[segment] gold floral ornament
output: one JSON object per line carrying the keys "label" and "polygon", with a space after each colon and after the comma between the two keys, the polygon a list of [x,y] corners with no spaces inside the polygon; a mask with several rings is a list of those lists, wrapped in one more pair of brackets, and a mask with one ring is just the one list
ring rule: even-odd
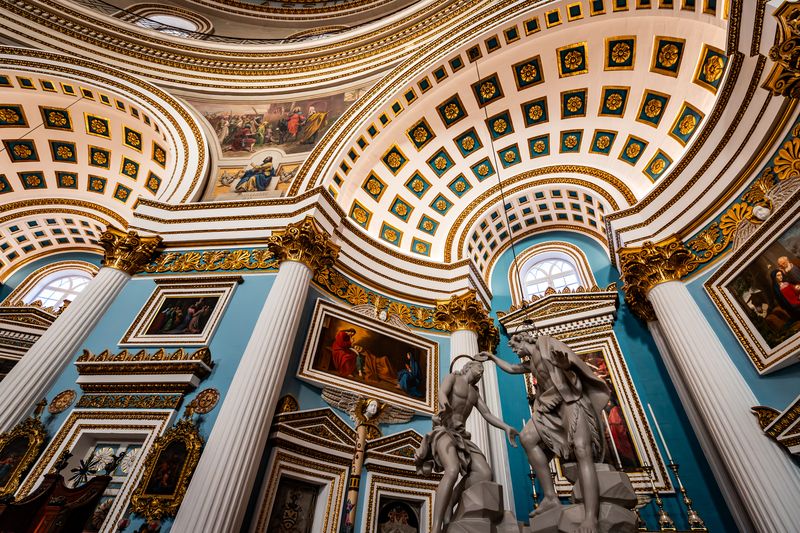
{"label": "gold floral ornament", "polygon": [[721,234],[721,232],[718,224],[714,222],[707,228],[701,232],[691,241],[686,245],[696,252],[700,253],[704,257],[709,252],[718,251],[719,245],[718,240]]}
{"label": "gold floral ornament", "polygon": [[415,245],[415,251],[422,254],[427,253],[427,248],[424,243],[418,242]]}
{"label": "gold floral ornament", "polygon": [[533,150],[537,153],[541,153],[545,150],[546,146],[543,140],[538,140],[534,143],[533,148]]}
{"label": "gold floral ornament", "polygon": [[665,169],[666,165],[665,161],[660,158],[653,161],[650,167],[650,171],[654,174],[659,174]]}
{"label": "gold floral ornament", "polygon": [[41,179],[38,175],[34,174],[30,174],[25,176],[25,181],[28,186],[34,187],[38,187],[42,183]]}
{"label": "gold floral ornament", "polygon": [[20,121],[20,116],[15,110],[7,108],[2,108],[0,111],[0,122],[15,123]]}
{"label": "gold floral ornament", "polygon": [[632,159],[638,156],[641,151],[641,146],[637,143],[630,143],[626,149],[626,156]]}
{"label": "gold floral ornament", "polygon": [[107,157],[101,152],[93,152],[92,158],[93,162],[99,165],[105,165],[108,161]]}
{"label": "gold floral ornament", "polygon": [[735,233],[739,226],[744,222],[753,220],[753,207],[745,203],[736,203],[726,213],[721,216],[719,223],[719,227],[723,235],[726,239],[730,239]]}
{"label": "gold floral ornament", "polygon": [[323,268],[330,268],[335,262],[341,247],[332,243],[328,234],[318,226],[313,217],[307,215],[302,221],[289,225],[283,230],[274,232],[267,240],[267,246],[274,257],[279,263],[286,261],[295,261],[303,263],[315,272]]}
{"label": "gold floral ornament", "polygon": [[602,135],[597,139],[597,143],[596,144],[598,148],[602,150],[607,148],[610,144],[610,137],[606,135]]}
{"label": "gold floral ornament", "polygon": [[570,50],[564,57],[564,63],[565,67],[569,70],[575,70],[580,66],[583,61],[583,54],[578,50]]}
{"label": "gold floral ornament", "polygon": [[62,127],[67,124],[67,120],[65,116],[61,113],[53,111],[50,111],[47,116],[49,122],[56,126]]}
{"label": "gold floral ornament", "polygon": [[534,105],[529,109],[528,114],[529,118],[534,121],[539,120],[543,115],[543,108],[539,105]]}
{"label": "gold floral ornament", "polygon": [[464,192],[466,189],[466,185],[463,181],[459,181],[454,185],[454,189],[458,192]]}
{"label": "gold floral ornament", "polygon": [[137,170],[135,165],[131,162],[127,162],[124,166],[124,173],[130,176],[135,174]]}
{"label": "gold floral ornament", "polygon": [[488,81],[482,84],[480,88],[480,94],[483,99],[487,100],[491,98],[496,94],[497,90],[496,86],[492,82]]}
{"label": "gold floral ornament", "polygon": [[421,126],[417,126],[419,127],[415,128],[412,134],[414,141],[418,143],[422,143],[427,140],[428,136],[428,132]]}
{"label": "gold floral ornament", "polygon": [[611,54],[611,58],[614,63],[623,63],[627,61],[631,56],[631,48],[629,44],[624,42],[618,42],[612,47]]}
{"label": "gold floral ornament", "polygon": [[125,232],[109,225],[106,230],[100,235],[99,243],[105,250],[102,266],[117,269],[132,275],[141,270],[152,258],[162,239],[158,236],[143,237],[134,231]]}
{"label": "gold floral ornament", "polygon": [[714,55],[710,55],[706,60],[703,66],[703,73],[706,80],[711,83],[715,82],[722,77],[724,70],[724,61],[720,56]]}
{"label": "gold floral ornament", "polygon": [[500,118],[493,122],[493,129],[497,134],[505,132],[508,126],[507,122],[504,119]]}
{"label": "gold floral ornament", "polygon": [[379,181],[374,179],[370,179],[367,183],[367,189],[370,194],[376,196],[380,193],[382,189],[382,185]]}
{"label": "gold floral ornament", "polygon": [[454,103],[450,103],[445,107],[444,112],[445,116],[448,120],[452,120],[458,117],[460,110],[458,106]]}
{"label": "gold floral ornament", "polygon": [[387,160],[388,165],[393,169],[400,167],[402,160],[399,154],[395,152],[393,152],[388,155]]}
{"label": "gold floral ornament", "polygon": [[127,190],[120,188],[116,190],[116,196],[121,200],[125,200],[127,199],[129,194]]}
{"label": "gold floral ornament", "polygon": [[477,169],[478,174],[482,176],[485,176],[489,174],[489,168],[487,164],[481,164]]}
{"label": "gold floral ornament", "polygon": [[388,240],[394,242],[397,238],[397,234],[394,230],[387,228],[384,232],[384,237]]}
{"label": "gold floral ornament", "polygon": [[524,83],[528,83],[532,81],[536,78],[538,74],[538,70],[534,64],[528,63],[523,66],[520,70],[520,77]]}
{"label": "gold floral ornament", "polygon": [[657,99],[650,99],[645,106],[644,112],[649,118],[653,118],[657,116],[661,113],[663,106],[662,101]]}
{"label": "gold floral ornament", "polygon": [[32,151],[27,146],[18,144],[13,147],[13,152],[17,158],[24,159],[28,158],[32,155]]}
{"label": "gold floral ornament", "polygon": [[763,86],[775,95],[796,98],[800,96],[800,38],[800,5],[796,2],[783,2],[773,14],[778,20],[777,42],[772,46],[769,52],[769,57],[773,62],[772,68]]}
{"label": "gold floral ornament", "polygon": [[479,349],[495,351],[499,342],[499,334],[482,303],[477,300],[477,292],[473,289],[461,295],[454,295],[448,300],[438,301],[434,313],[434,328],[451,332],[463,330],[475,331],[478,335]]}
{"label": "gold floral ornament", "polygon": [[104,122],[100,120],[96,119],[92,119],[90,122],[91,130],[97,133],[103,134],[107,133],[107,128]]}
{"label": "gold floral ornament", "polygon": [[473,149],[475,145],[475,140],[471,137],[465,137],[461,142],[461,146],[465,151],[469,151]]}
{"label": "gold floral ornament", "polygon": [[658,60],[660,64],[664,67],[669,68],[673,67],[677,63],[679,56],[679,51],[678,47],[674,44],[669,43],[662,47],[659,51],[658,56]]}
{"label": "gold floral ornament", "polygon": [[141,140],[138,135],[137,135],[133,132],[128,131],[126,138],[127,142],[127,143],[133,146],[138,147],[141,145]]}
{"label": "gold floral ornament", "polygon": [[148,188],[153,191],[157,190],[159,186],[159,181],[155,178],[151,177],[148,181]]}
{"label": "gold floral ornament", "polygon": [[194,399],[190,401],[185,410],[184,417],[190,417],[195,414],[199,414],[201,415],[209,413],[217,404],[221,395],[218,390],[214,388],[207,388],[200,392]]}
{"label": "gold floral ornament", "polygon": [[564,145],[568,148],[573,148],[577,146],[578,142],[577,136],[573,135],[568,135],[564,140]]}
{"label": "gold floral ornament", "polygon": [[567,104],[567,109],[571,112],[576,112],[583,107],[583,100],[577,96],[573,96],[568,99]]}
{"label": "gold floral ornament", "polygon": [[431,231],[433,228],[433,223],[429,220],[426,219],[422,224],[422,228],[427,231]]}
{"label": "gold floral ornament", "polygon": [[437,170],[444,170],[447,166],[447,160],[442,156],[438,156],[434,161],[434,165]]}
{"label": "gold floral ornament", "polygon": [[508,151],[503,156],[504,160],[508,163],[510,163],[516,160],[516,154],[512,151]]}
{"label": "gold floral ornament", "polygon": [[775,185],[775,175],[771,167],[767,167],[757,179],[753,183],[748,190],[742,197],[744,200],[753,204],[761,204],[771,208],[772,202],[768,195]]}
{"label": "gold floral ornament", "polygon": [[407,206],[403,203],[397,203],[395,207],[395,213],[402,217],[407,215],[408,214],[408,210]]}
{"label": "gold floral ornament", "polygon": [[354,218],[358,223],[363,224],[365,223],[368,217],[368,216],[365,210],[359,207],[357,207],[353,210],[353,214]]}
{"label": "gold floral ornament", "polygon": [[48,407],[48,412],[52,415],[58,414],[64,411],[72,405],[76,397],[76,394],[74,390],[64,390],[56,395],[50,403]]}
{"label": "gold floral ornament", "polygon": [[435,206],[437,210],[442,211],[446,210],[447,208],[447,203],[444,199],[440,199],[436,202]]}
{"label": "gold floral ornament", "polygon": [[154,150],[154,157],[155,161],[162,165],[164,165],[166,161],[166,154],[164,150],[159,147],[155,147]]}
{"label": "gold floral ornament", "polygon": [[773,170],[780,181],[790,178],[794,178],[800,176],[800,138],[793,138],[788,141],[779,149],[778,154],[773,161]]}
{"label": "gold floral ornament", "polygon": [[61,179],[61,183],[65,186],[69,187],[74,185],[75,184],[75,180],[73,176],[68,174],[67,175],[63,175]]}
{"label": "gold floral ornament", "polygon": [[92,179],[90,185],[92,190],[99,191],[103,190],[104,186],[104,182],[102,180],[98,179]]}
{"label": "gold floral ornament", "polygon": [[424,189],[424,184],[421,179],[415,178],[411,183],[411,187],[414,192],[419,193],[423,191]]}
{"label": "gold floral ornament", "polygon": [[696,127],[697,121],[696,117],[691,114],[686,114],[681,120],[679,124],[679,130],[682,135],[686,135],[690,133]]}
{"label": "gold floral ornament", "polygon": [[623,102],[622,96],[618,93],[612,93],[607,97],[605,105],[609,110],[614,111],[618,110],[621,106]]}
{"label": "gold floral ornament", "polygon": [[71,149],[68,147],[63,145],[58,147],[56,152],[58,156],[58,157],[66,159],[71,158],[73,157],[73,153]]}

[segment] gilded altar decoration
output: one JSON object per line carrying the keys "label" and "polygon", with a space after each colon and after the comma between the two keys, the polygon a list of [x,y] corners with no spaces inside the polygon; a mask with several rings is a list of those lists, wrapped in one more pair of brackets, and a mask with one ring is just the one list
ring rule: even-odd
{"label": "gilded altar decoration", "polygon": [[447,331],[469,330],[478,333],[479,349],[494,351],[499,343],[499,333],[481,302],[477,301],[476,290],[471,290],[461,295],[451,297],[449,300],[438,302],[434,313],[434,321],[436,329]]}
{"label": "gilded altar decoration", "polygon": [[267,240],[267,246],[279,264],[286,260],[301,262],[307,266],[314,272],[330,267],[335,263],[340,247],[332,243],[328,234],[323,230],[319,226],[311,216],[307,216],[300,222],[288,225],[284,230],[274,232]]}
{"label": "gilded altar decoration", "polygon": [[316,304],[297,374],[298,378],[323,387],[332,386],[356,395],[367,395],[380,401],[420,413],[432,414],[435,408],[438,380],[438,344],[420,335],[373,317],[319,299]]}
{"label": "gilded altar decoration", "polygon": [[183,398],[183,394],[83,394],[75,407],[84,408],[123,409],[178,409]]}
{"label": "gilded altar decoration", "polygon": [[56,395],[50,403],[48,407],[48,412],[52,415],[58,414],[64,411],[70,407],[76,398],[76,392],[73,390],[64,390]]}
{"label": "gilded altar decoration", "polygon": [[150,261],[161,241],[160,236],[143,237],[134,231],[125,232],[110,225],[100,236],[99,243],[105,250],[102,266],[114,268],[132,275],[138,271]]}
{"label": "gilded altar decoration", "polygon": [[800,414],[800,395],[791,404],[781,411],[770,407],[762,406],[756,406],[752,408],[752,412],[756,415],[759,425],[766,435],[774,440],[794,455],[800,455]]}
{"label": "gilded altar decoration", "polygon": [[41,411],[45,404],[41,402],[37,407],[37,411],[34,417],[29,417],[8,432],[0,434],[0,498],[14,494],[18,488],[24,475],[42,451],[46,437],[46,430],[39,418]]}
{"label": "gilded altar decoration", "polygon": [[159,254],[150,262],[142,267],[141,272],[154,274],[167,272],[174,273],[226,271],[253,270],[264,271],[277,270],[278,262],[267,248],[251,249],[213,250],[180,252],[163,252]]}
{"label": "gilded altar decoration", "polygon": [[647,292],[656,285],[665,282],[678,280],[699,266],[696,258],[680,241],[674,237],[660,243],[645,242],[642,248],[624,248],[620,250],[620,268],[624,282],[625,300],[628,305],[636,315],[645,320],[654,320],[654,313],[647,299]]}
{"label": "gilded altar decoration", "polygon": [[777,43],[770,49],[769,56],[774,64],[763,86],[775,95],[786,96],[793,98],[800,97],[800,4],[786,1],[773,14],[778,20],[778,34]]}
{"label": "gilded altar decoration", "polygon": [[203,389],[187,406],[184,413],[184,418],[189,418],[196,414],[207,414],[215,408],[220,398],[220,394],[218,390],[214,388]]}
{"label": "gilded altar decoration", "polygon": [[184,418],[154,441],[153,445],[145,460],[142,477],[131,498],[131,511],[141,515],[148,520],[158,520],[162,518],[175,515],[186,493],[192,475],[200,458],[203,441],[195,424],[189,419]]}

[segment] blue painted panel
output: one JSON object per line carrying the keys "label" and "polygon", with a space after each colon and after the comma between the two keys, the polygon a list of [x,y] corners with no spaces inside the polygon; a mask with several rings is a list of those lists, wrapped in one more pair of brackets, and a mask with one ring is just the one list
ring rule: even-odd
{"label": "blue painted panel", "polygon": [[[662,362],[645,324],[634,317],[624,303],[624,295],[620,289],[620,307],[614,329],[642,404],[652,404],[674,457],[681,465],[681,476],[695,503],[695,507],[712,531],[735,531],[735,526]],[[611,264],[604,249],[593,240],[581,234],[566,232],[549,232],[526,239],[516,245],[517,252],[521,252],[532,245],[549,241],[565,241],[579,247],[586,256],[599,286],[603,287],[615,281],[621,289],[618,272]],[[499,387],[502,392],[501,403],[505,420],[518,427],[523,417],[529,420],[530,412],[525,397],[524,379],[520,376],[512,376],[500,371],[498,375]],[[518,520],[528,522],[528,512],[532,509],[531,484],[527,459],[522,449],[508,447]],[[507,278],[514,257],[509,249],[498,260],[491,277],[492,311],[505,311],[511,306],[511,298]],[[686,526],[684,509],[676,497],[668,495],[665,499],[665,507],[677,522],[679,528]],[[518,359],[507,345],[507,338],[502,336],[498,355],[511,363]],[[652,529],[656,527],[655,508],[653,503],[641,513]]]}

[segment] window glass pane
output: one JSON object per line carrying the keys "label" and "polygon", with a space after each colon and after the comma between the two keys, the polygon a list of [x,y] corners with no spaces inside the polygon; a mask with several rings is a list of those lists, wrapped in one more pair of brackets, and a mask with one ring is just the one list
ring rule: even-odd
{"label": "window glass pane", "polygon": [[526,290],[526,298],[536,295],[543,295],[547,288],[551,287],[559,291],[563,290],[565,287],[576,288],[580,285],[580,279],[574,266],[569,262],[565,260],[557,258],[548,258],[535,263],[528,269],[523,282]]}
{"label": "window glass pane", "polygon": [[86,276],[75,274],[68,274],[51,280],[39,289],[37,293],[30,298],[30,302],[37,301],[41,301],[43,306],[48,307],[59,307],[63,304],[64,300],[68,300],[72,301],[88,284],[90,278]]}

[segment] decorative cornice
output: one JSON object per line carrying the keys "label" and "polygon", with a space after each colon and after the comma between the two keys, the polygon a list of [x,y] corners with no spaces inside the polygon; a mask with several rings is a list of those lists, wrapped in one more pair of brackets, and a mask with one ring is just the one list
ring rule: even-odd
{"label": "decorative cornice", "polygon": [[434,321],[436,329],[452,332],[462,330],[475,331],[478,335],[478,341],[480,350],[490,350],[494,351],[499,343],[499,333],[481,302],[477,299],[475,290],[471,289],[462,295],[454,295],[448,300],[437,302],[436,308],[434,312]]}
{"label": "decorative cornice", "polygon": [[770,407],[762,406],[755,406],[750,410],[756,415],[759,425],[764,433],[792,453],[796,455],[800,455],[800,424],[797,423],[800,418],[800,395],[793,402],[782,411]]}
{"label": "decorative cornice", "polygon": [[778,34],[777,43],[770,48],[769,57],[774,64],[763,86],[777,96],[785,96],[793,98],[800,97],[800,3],[785,1],[773,14],[778,20]]}
{"label": "decorative cornice", "polygon": [[619,255],[621,275],[624,281],[625,301],[634,313],[641,318],[648,321],[655,320],[655,314],[647,298],[648,292],[655,286],[661,283],[679,280],[698,266],[697,258],[690,252],[680,240],[673,237],[656,244],[649,241],[639,248],[622,248]]}
{"label": "decorative cornice", "polygon": [[292,261],[300,262],[308,266],[314,273],[334,265],[341,247],[332,243],[328,234],[318,226],[313,217],[307,215],[301,222],[288,225],[285,230],[274,232],[267,240],[267,246],[277,262]]}
{"label": "decorative cornice", "polygon": [[143,237],[134,231],[125,232],[109,225],[106,230],[100,235],[99,244],[104,248],[104,257],[101,266],[117,269],[132,275],[143,268],[151,259],[154,253],[161,242],[161,236]]}
{"label": "decorative cornice", "polygon": [[248,249],[214,250],[172,252],[168,251],[161,252],[149,263],[143,266],[141,271],[149,274],[226,271],[240,271],[244,270],[273,271],[277,270],[277,263],[268,249],[264,248]]}

